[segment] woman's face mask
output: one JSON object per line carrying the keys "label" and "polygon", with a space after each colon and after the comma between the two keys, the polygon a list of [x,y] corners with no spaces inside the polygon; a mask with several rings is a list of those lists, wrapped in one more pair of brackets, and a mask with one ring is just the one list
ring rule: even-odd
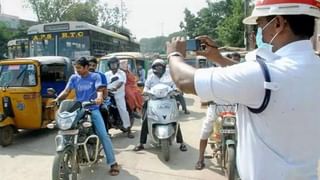
{"label": "woman's face mask", "polygon": [[279,32],[273,36],[273,37],[270,41],[269,43],[264,42],[263,39],[263,30],[267,28],[266,27],[270,25],[272,21],[273,22],[275,18],[275,16],[273,19],[266,24],[263,28],[259,27],[258,26],[256,37],[256,43],[258,48],[264,48],[270,50],[271,52],[273,47],[272,43],[275,38],[279,33]]}

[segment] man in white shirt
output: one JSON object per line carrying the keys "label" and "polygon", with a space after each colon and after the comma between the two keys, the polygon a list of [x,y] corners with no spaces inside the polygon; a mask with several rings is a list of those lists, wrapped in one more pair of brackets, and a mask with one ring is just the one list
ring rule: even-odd
{"label": "man in white shirt", "polygon": [[131,126],[129,114],[126,106],[125,95],[125,91],[126,75],[119,67],[119,60],[115,57],[111,57],[108,62],[108,65],[110,70],[107,72],[105,74],[108,83],[108,89],[113,93],[120,116],[123,123],[123,127],[128,131],[128,137],[130,138],[134,138],[133,134],[131,132]]}
{"label": "man in white shirt", "polygon": [[[172,77],[178,87],[185,92],[196,94],[205,100],[223,100],[232,103],[238,103],[237,120],[238,141],[237,148],[237,166],[241,180],[315,180],[319,178],[317,174],[320,158],[320,143],[315,142],[315,138],[320,137],[320,121],[317,115],[319,110],[320,94],[320,78],[319,74],[320,60],[315,54],[310,39],[314,32],[315,19],[320,17],[319,3],[314,0],[307,1],[303,0],[265,0],[257,1],[251,16],[245,19],[244,24],[258,24],[258,34],[262,39],[267,45],[264,49],[260,48],[255,51],[256,59],[264,59],[270,74],[271,82],[266,82],[262,69],[256,61],[248,61],[235,65],[223,58],[212,40],[206,36],[197,37],[206,49],[196,52],[198,54],[214,60],[222,66],[232,65],[233,66],[210,69],[202,69],[196,70],[183,62],[183,55],[185,51],[185,41],[180,38],[173,39],[171,43],[166,44],[169,55],[169,63]],[[271,92],[269,103],[265,100],[267,92]]]}

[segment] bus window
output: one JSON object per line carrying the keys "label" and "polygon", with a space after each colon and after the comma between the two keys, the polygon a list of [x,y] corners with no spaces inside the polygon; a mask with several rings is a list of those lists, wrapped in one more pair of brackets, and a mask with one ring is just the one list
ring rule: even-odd
{"label": "bus window", "polygon": [[59,41],[58,54],[60,56],[70,57],[71,59],[75,59],[84,56],[90,56],[90,52],[89,50],[90,44],[89,37],[87,36],[81,36],[83,37],[64,38],[59,37]]}
{"label": "bus window", "polygon": [[14,40],[10,40],[7,45],[8,47],[8,54],[9,58],[16,58],[27,57],[29,56],[28,52],[29,53],[28,39],[12,39]]}
{"label": "bus window", "polygon": [[[133,39],[127,36],[110,31],[97,26],[92,25],[84,22],[79,22],[75,21],[73,22],[58,22],[54,23],[40,24],[29,27],[28,32],[28,36],[34,46],[31,52],[31,56],[52,55],[59,55],[68,57],[72,59],[76,58],[80,56],[92,56],[99,57],[104,56],[108,53],[126,51],[139,51],[140,47],[138,43]],[[45,40],[49,42],[48,47],[49,49],[52,40],[55,49],[49,51],[39,45],[42,45],[35,42],[40,40]],[[45,52],[51,52],[49,54]]]}
{"label": "bus window", "polygon": [[44,56],[55,55],[55,44],[54,39],[50,40],[43,40],[37,41],[33,40],[31,41],[30,54],[32,56]]}

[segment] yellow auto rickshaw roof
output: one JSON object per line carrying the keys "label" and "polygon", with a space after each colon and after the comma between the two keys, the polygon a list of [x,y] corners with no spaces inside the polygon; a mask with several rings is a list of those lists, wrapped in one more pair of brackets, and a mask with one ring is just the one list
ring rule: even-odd
{"label": "yellow auto rickshaw roof", "polygon": [[19,62],[31,60],[33,61],[37,61],[41,64],[51,64],[55,63],[60,64],[71,63],[71,60],[69,58],[60,56],[41,56],[37,57],[28,57],[24,58],[8,59],[5,61],[9,62],[7,61],[11,62],[15,62],[19,61]]}

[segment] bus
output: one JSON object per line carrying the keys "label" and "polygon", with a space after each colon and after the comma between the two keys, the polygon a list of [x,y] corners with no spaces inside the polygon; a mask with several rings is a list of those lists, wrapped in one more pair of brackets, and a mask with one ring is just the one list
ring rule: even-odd
{"label": "bus", "polygon": [[8,41],[7,45],[8,49],[8,58],[12,59],[16,58],[27,57],[29,56],[29,48],[28,39],[24,38],[26,39],[15,39]]}
{"label": "bus", "polygon": [[113,52],[130,51],[140,51],[140,45],[128,35],[129,36],[122,35],[85,22],[73,21],[61,21],[63,22],[48,23],[31,26],[27,31],[28,35],[30,51],[30,56],[63,56],[68,57],[71,59],[75,59],[82,56],[87,57],[91,56],[100,57]]}

